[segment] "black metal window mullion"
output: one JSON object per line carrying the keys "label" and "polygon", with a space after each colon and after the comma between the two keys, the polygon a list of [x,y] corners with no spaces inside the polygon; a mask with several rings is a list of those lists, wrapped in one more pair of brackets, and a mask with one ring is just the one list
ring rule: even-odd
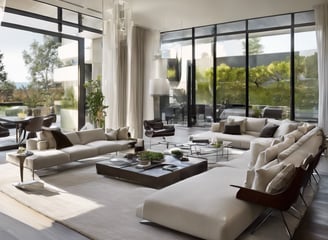
{"label": "black metal window mullion", "polygon": [[246,116],[249,116],[249,38],[248,25],[248,21],[247,19],[245,23],[246,25],[245,42],[245,79],[245,86],[246,90],[245,95],[245,102],[246,110],[245,112]]}
{"label": "black metal window mullion", "polygon": [[295,120],[295,58],[294,60],[295,56],[294,50],[295,50],[294,44],[295,36],[294,26],[295,22],[294,14],[292,14],[291,17],[291,39],[290,62],[290,120]]}
{"label": "black metal window mullion", "polygon": [[217,94],[216,90],[217,86],[217,75],[216,71],[217,67],[216,68],[217,62],[217,55],[216,51],[217,37],[217,26],[216,24],[214,30],[213,47],[213,100],[212,117],[214,122],[218,121],[217,120],[216,112],[217,106]]}

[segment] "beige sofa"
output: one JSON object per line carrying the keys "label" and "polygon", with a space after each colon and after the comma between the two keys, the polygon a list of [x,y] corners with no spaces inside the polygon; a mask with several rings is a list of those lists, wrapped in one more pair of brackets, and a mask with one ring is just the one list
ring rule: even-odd
{"label": "beige sofa", "polygon": [[[262,212],[264,208],[260,206],[243,201],[236,198],[237,189],[229,185],[235,185],[244,186],[261,191],[266,191],[281,174],[300,165],[309,154],[320,156],[324,142],[324,135],[320,128],[306,127],[302,126],[285,136],[279,141],[275,139],[270,142],[266,141],[251,141],[251,148],[238,157],[228,162],[223,162],[218,166],[208,171],[177,183],[160,190],[156,191],[146,198],[143,204],[137,208],[137,214],[141,219],[150,221],[172,229],[186,233],[203,239],[228,240],[236,239]],[[285,181],[284,187],[289,186]]]}
{"label": "beige sofa", "polygon": [[[279,120],[267,118],[259,118],[236,116],[229,116],[226,120],[222,120],[217,123],[213,123],[210,130],[196,134],[190,136],[191,140],[207,139],[211,140],[214,139],[218,139],[232,142],[232,147],[242,149],[249,149],[251,141],[253,141],[256,139],[260,141],[270,141],[274,138],[279,138],[292,131],[296,129],[298,125],[298,123],[288,120]],[[269,137],[266,135],[265,137],[261,137],[261,134],[263,134],[266,127],[276,125],[279,127],[275,130],[273,135]],[[229,134],[226,125],[240,125],[240,133]]]}
{"label": "beige sofa", "polygon": [[[130,148],[137,140],[129,138],[128,128],[126,127],[107,133],[101,128],[73,132],[63,133],[57,130],[53,130],[49,129],[38,132],[38,138],[28,139],[26,145],[26,149],[34,154],[25,158],[24,167],[31,169],[34,173],[35,170],[56,166],[62,164],[80,160],[108,153],[120,151]],[[6,161],[19,165],[19,160],[14,152],[9,152],[6,156]]]}

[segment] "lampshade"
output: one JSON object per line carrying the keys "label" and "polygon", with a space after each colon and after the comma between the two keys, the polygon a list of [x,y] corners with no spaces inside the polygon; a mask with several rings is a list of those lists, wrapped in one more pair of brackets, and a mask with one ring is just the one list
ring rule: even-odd
{"label": "lampshade", "polygon": [[169,95],[170,86],[169,83],[168,79],[162,78],[155,78],[150,80],[150,86],[149,84],[150,90],[149,88],[150,94],[150,95],[154,96],[158,96]]}
{"label": "lampshade", "polygon": [[0,0],[0,25],[2,21],[3,20],[5,8],[6,0]]}

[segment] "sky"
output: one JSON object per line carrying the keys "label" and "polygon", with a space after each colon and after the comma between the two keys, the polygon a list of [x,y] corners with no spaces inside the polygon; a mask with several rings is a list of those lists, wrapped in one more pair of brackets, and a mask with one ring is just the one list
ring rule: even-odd
{"label": "sky", "polygon": [[23,50],[29,51],[29,47],[33,40],[42,41],[43,37],[41,34],[33,33],[26,31],[22,31],[20,30],[3,27],[0,26],[0,50],[3,54],[3,58],[2,60],[5,66],[5,70],[8,74],[8,80],[15,82],[24,82],[28,81],[28,75],[29,77],[28,71],[24,63],[22,55]]}

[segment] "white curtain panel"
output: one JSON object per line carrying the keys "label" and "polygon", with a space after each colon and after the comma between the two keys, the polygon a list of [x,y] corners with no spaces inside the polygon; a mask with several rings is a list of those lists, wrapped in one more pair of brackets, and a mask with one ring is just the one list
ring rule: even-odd
{"label": "white curtain panel", "polygon": [[144,44],[145,42],[145,30],[140,27],[134,26],[131,30],[131,34],[128,35],[128,43],[129,47],[128,54],[128,98],[127,113],[128,111],[127,120],[127,124],[130,128],[130,131],[133,137],[139,138],[143,138],[143,107],[144,85],[144,70],[145,48]]}
{"label": "white curtain panel", "polygon": [[105,104],[109,106],[106,112],[107,116],[105,122],[105,128],[115,128],[122,127],[127,125],[126,119],[127,113],[127,70],[128,72],[127,63],[127,42],[126,35],[122,35],[122,31],[120,31],[117,19],[118,11],[115,10],[118,8],[118,0],[114,4],[114,10],[107,20],[104,21],[103,46],[103,55],[102,78],[102,83],[103,93],[105,96]]}
{"label": "white curtain panel", "polygon": [[324,129],[325,134],[328,134],[328,96],[327,92],[328,86],[328,3],[324,3],[319,5],[314,6],[315,13],[316,31],[318,51],[318,66],[319,88],[319,104],[318,121],[318,125]]}

